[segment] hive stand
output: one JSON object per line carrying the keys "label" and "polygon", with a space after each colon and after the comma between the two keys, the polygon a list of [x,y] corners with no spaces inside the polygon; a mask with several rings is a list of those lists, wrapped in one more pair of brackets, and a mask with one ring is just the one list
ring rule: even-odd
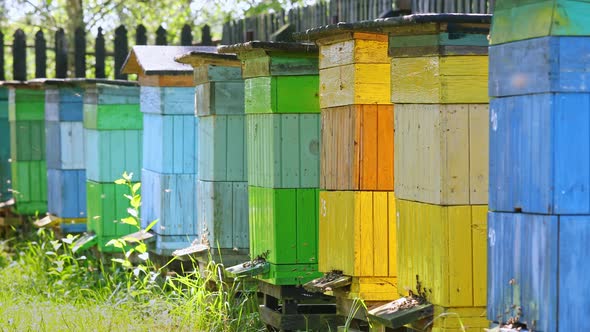
{"label": "hive stand", "polygon": [[216,263],[222,263],[227,267],[249,260],[247,163],[244,100],[244,84],[241,73],[241,63],[234,54],[221,54],[198,51],[194,51],[176,58],[176,61],[191,65],[194,69],[195,99],[194,116],[198,118],[197,191],[198,200],[197,205],[197,223],[198,241],[190,247],[177,253],[194,254],[201,266],[207,266],[210,258]]}
{"label": "hive stand", "polygon": [[153,220],[159,220],[152,230],[155,235],[155,246],[150,250],[155,254],[169,258],[175,250],[185,248],[198,238],[197,223],[198,216],[197,203],[200,199],[197,193],[197,149],[199,121],[194,117],[194,87],[191,67],[174,61],[175,56],[194,51],[216,52],[216,47],[152,46],[135,46],[130,52],[122,68],[122,72],[128,74],[137,74],[140,87],[140,106],[143,117],[144,134],[143,139],[143,158],[141,178],[142,184],[142,228],[147,227]]}
{"label": "hive stand", "polygon": [[10,133],[11,169],[13,196],[15,203],[14,211],[18,214],[25,216],[32,216],[36,214],[42,218],[47,211],[47,173],[45,153],[45,124],[44,120],[45,102],[45,92],[41,82],[23,82],[10,81],[2,84],[9,89],[8,102],[8,118],[10,125]]}
{"label": "hive stand", "polygon": [[47,186],[48,216],[39,221],[38,225],[50,226],[52,223],[59,224],[62,233],[80,233],[86,231],[86,188],[85,149],[83,119],[83,91],[78,82],[67,79],[37,79],[45,87],[45,131],[47,170]]}
{"label": "hive stand", "polygon": [[[284,293],[319,276],[317,269],[318,204],[320,135],[319,116],[319,86],[317,48],[311,44],[276,42],[248,42],[248,43],[219,47],[219,53],[235,53],[242,62],[242,75],[245,81],[245,108],[247,127],[250,245],[251,263],[237,265],[227,270],[233,273],[256,276],[261,282],[262,293],[270,295],[263,290],[268,287]],[[309,301],[293,301],[283,296],[269,296],[260,309],[265,323],[279,330],[292,330],[290,326],[284,325],[295,311],[297,320],[302,320]],[[324,319],[335,317],[335,305],[315,307],[306,319],[314,326],[308,326],[312,330],[322,329]],[[276,302],[282,303],[282,312],[272,317],[267,314],[275,308]]]}
{"label": "hive stand", "polygon": [[[345,317],[349,316],[357,299],[362,299],[368,308],[397,298],[397,281],[394,179],[394,111],[390,99],[390,64],[387,52],[387,34],[379,31],[359,30],[341,24],[312,29],[296,37],[313,41],[319,46],[320,53],[319,70],[320,75],[321,137],[322,152],[321,156],[319,222],[319,270],[327,275],[306,284],[307,288],[333,295],[337,298],[338,314]],[[367,322],[367,313],[362,307],[354,317]],[[343,277],[335,277],[340,272]]]}
{"label": "hive stand", "polygon": [[128,216],[127,209],[130,205],[129,200],[123,195],[131,193],[125,185],[115,185],[114,181],[122,177],[123,172],[133,173],[133,180],[137,181],[141,170],[142,150],[142,115],[139,108],[139,88],[136,82],[101,79],[71,79],[83,88],[84,93],[83,102],[83,124],[85,133],[86,163],[86,177],[87,229],[90,235],[84,237],[78,245],[90,246],[96,244],[99,252],[120,252],[120,249],[106,245],[109,241],[131,233],[138,229],[119,221]]}
{"label": "hive stand", "polygon": [[488,303],[487,318],[496,323],[517,322],[523,330],[546,331],[581,331],[590,329],[590,324],[584,317],[590,304],[587,277],[590,267],[589,260],[582,256],[590,250],[590,196],[587,191],[590,184],[590,90],[588,86],[588,50],[590,46],[590,23],[587,19],[590,3],[583,1],[550,0],[533,2],[519,1],[498,1],[492,28],[490,52],[490,164],[488,247]]}

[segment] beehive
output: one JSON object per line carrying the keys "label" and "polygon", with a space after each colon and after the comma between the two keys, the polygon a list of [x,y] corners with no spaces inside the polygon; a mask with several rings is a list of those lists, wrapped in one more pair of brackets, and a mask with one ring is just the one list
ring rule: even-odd
{"label": "beehive", "polygon": [[317,49],[311,44],[251,42],[243,44],[221,47],[220,52],[236,53],[242,61],[242,74],[244,85],[248,161],[250,258],[265,257],[270,270],[258,277],[264,281],[276,285],[298,285],[317,277],[317,213],[319,176],[319,105]]}
{"label": "beehive", "polygon": [[134,173],[133,180],[137,181],[141,173],[142,149],[142,115],[139,109],[139,89],[136,83],[127,81],[107,80],[93,80],[80,80],[84,87],[83,110],[83,124],[85,129],[87,192],[87,230],[97,234],[98,250],[108,252],[118,250],[112,246],[105,246],[111,240],[138,231],[132,227],[119,221],[126,216],[129,202],[123,195],[128,193],[129,189],[121,185],[115,185],[114,181],[122,177],[123,172]]}
{"label": "beehive", "polygon": [[396,239],[394,225],[395,207],[393,191],[394,179],[394,112],[390,100],[390,64],[387,54],[387,34],[372,32],[364,32],[360,29],[348,28],[332,30],[328,28],[308,32],[305,37],[314,40],[320,49],[319,73],[320,81],[321,131],[320,189],[319,270],[323,272],[340,271],[345,275],[353,277],[349,288],[334,289],[333,294],[339,298],[361,298],[366,301],[394,300],[397,293]]}
{"label": "beehive", "polygon": [[11,169],[10,160],[10,127],[8,119],[8,88],[0,86],[0,202],[4,202],[10,200],[12,197]]}
{"label": "beehive", "polygon": [[83,121],[83,90],[79,85],[68,80],[45,80],[45,130],[47,165],[48,213],[56,217],[64,223],[86,223],[86,189],[85,148]]}
{"label": "beehive", "polygon": [[195,99],[194,113],[199,122],[198,135],[198,153],[197,194],[199,198],[197,205],[198,217],[197,221],[198,233],[204,243],[211,247],[212,258],[229,266],[248,260],[249,237],[248,224],[248,197],[246,135],[244,108],[244,84],[241,73],[240,62],[234,54],[222,54],[193,51],[180,57],[177,61],[192,65],[194,69]]}
{"label": "beehive", "polygon": [[[391,19],[389,25],[389,53],[391,57],[391,99],[395,106],[395,149],[396,153],[395,178],[398,242],[399,292],[406,296],[406,288],[417,292],[417,279],[427,290],[427,300],[444,311],[457,307],[483,311],[486,304],[486,259],[487,163],[488,138],[486,125],[488,116],[487,77],[487,56],[485,42],[490,16],[480,15],[457,15],[452,17],[441,15],[418,15]],[[444,330],[459,329],[440,327]]]}
{"label": "beehive", "polygon": [[4,85],[9,87],[9,114],[11,150],[11,167],[13,196],[16,202],[16,212],[25,215],[32,215],[36,213],[43,215],[47,210],[47,173],[45,153],[45,127],[44,123],[45,93],[40,82],[17,82],[9,83],[5,82]]}
{"label": "beehive", "polygon": [[[587,261],[576,256],[587,251],[590,202],[587,193],[590,166],[587,161],[590,130],[588,124],[589,92],[587,86],[587,50],[590,43],[588,25],[583,17],[590,11],[590,2],[546,1],[536,3],[499,1],[498,6],[501,10],[495,19],[491,38],[494,44],[490,48],[490,94],[492,98],[490,110],[490,205],[488,239],[489,262],[488,305],[488,318],[498,323],[515,320],[525,324],[528,329],[542,331],[587,330],[590,326],[584,319],[583,309],[589,305],[586,276],[590,267]],[[512,22],[515,14],[521,15],[522,21]]]}
{"label": "beehive", "polygon": [[142,178],[143,183],[142,226],[145,227],[154,220],[159,220],[153,230],[156,235],[155,253],[168,256],[175,250],[188,247],[197,236],[197,203],[200,197],[196,194],[197,182],[197,153],[199,120],[194,117],[194,87],[191,67],[174,61],[176,56],[200,49],[215,52],[213,47],[134,46],[123,65],[123,72],[137,74],[141,91],[141,109],[144,124]]}

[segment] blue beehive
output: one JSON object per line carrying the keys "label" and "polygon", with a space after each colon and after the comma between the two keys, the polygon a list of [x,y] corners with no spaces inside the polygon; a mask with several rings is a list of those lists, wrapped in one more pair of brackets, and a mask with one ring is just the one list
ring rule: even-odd
{"label": "blue beehive", "polygon": [[71,226],[72,223],[80,223],[85,225],[86,219],[86,187],[85,146],[83,120],[83,90],[78,84],[70,80],[56,80],[44,80],[45,86],[45,120],[48,198],[48,213],[60,219],[63,227],[67,232],[70,228],[79,231],[85,231],[84,227]]}
{"label": "blue beehive", "polygon": [[174,62],[174,56],[197,50],[214,52],[215,47],[138,46],[134,46],[122,68],[124,73],[137,74],[140,85],[140,103],[141,111],[144,115],[144,134],[142,174],[142,226],[145,227],[154,220],[160,220],[152,230],[156,235],[155,254],[170,256],[174,250],[188,247],[197,237],[197,162],[198,120],[194,116],[194,88],[192,73],[192,67]]}

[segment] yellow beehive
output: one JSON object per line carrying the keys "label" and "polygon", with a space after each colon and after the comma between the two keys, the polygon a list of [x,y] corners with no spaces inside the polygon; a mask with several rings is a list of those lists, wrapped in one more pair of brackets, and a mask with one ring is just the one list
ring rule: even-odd
{"label": "yellow beehive", "polygon": [[397,286],[395,207],[395,198],[393,192],[353,191],[321,191],[320,195],[319,244],[318,267],[321,272],[329,272],[335,270],[342,271],[344,275],[353,276],[353,283],[348,296],[358,296],[366,300],[389,300],[396,297]]}
{"label": "yellow beehive", "polygon": [[483,332],[490,326],[486,316],[486,307],[456,307],[446,308],[435,305],[434,310],[431,332],[474,332],[476,331]]}
{"label": "yellow beehive", "polygon": [[416,293],[417,277],[427,292],[427,299],[433,304],[448,307],[486,306],[487,244],[487,205],[467,206],[442,206],[421,203],[396,199],[399,282],[399,293],[405,296],[410,288]]}
{"label": "yellow beehive", "polygon": [[488,204],[488,104],[397,104],[395,115],[395,190],[396,198],[442,205],[475,205]]}
{"label": "yellow beehive", "polygon": [[386,34],[347,32],[320,39],[316,41],[320,48],[320,58],[319,62],[320,74],[320,108],[358,104],[390,104],[390,62],[387,54],[388,38]]}
{"label": "yellow beehive", "polygon": [[436,104],[463,103],[488,103],[488,55],[463,55],[461,56],[433,56],[398,58],[391,58],[391,101],[395,104],[408,103],[432,103]]}

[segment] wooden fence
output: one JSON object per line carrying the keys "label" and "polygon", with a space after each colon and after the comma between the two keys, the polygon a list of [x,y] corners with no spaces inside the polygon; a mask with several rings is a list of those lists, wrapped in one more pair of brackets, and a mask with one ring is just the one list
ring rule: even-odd
{"label": "wooden fence", "polygon": [[263,14],[225,23],[223,27],[222,44],[230,44],[253,40],[269,41],[274,39],[272,35],[278,33],[288,25],[288,32],[300,32],[310,28],[341,22],[354,22],[411,13],[492,13],[494,0],[319,0],[316,4],[292,9],[287,12],[283,11],[276,13]]}
{"label": "wooden fence", "polygon": [[[73,50],[69,47],[64,29],[60,29],[54,33],[54,47],[48,47],[44,33],[41,29],[34,35],[34,45],[27,44],[27,37],[22,29],[18,29],[13,35],[13,42],[10,46],[12,53],[12,71],[14,80],[25,80],[29,79],[27,60],[27,48],[34,48],[35,66],[34,78],[41,78],[51,77],[60,78],[65,78],[69,76],[78,77],[86,77],[86,62],[87,56],[94,57],[95,62],[93,66],[95,78],[106,78],[105,64],[108,58],[114,58],[114,79],[127,79],[127,75],[121,74],[120,69],[129,51],[128,30],[122,25],[114,30],[114,39],[112,51],[107,51],[103,30],[100,27],[94,41],[94,51],[87,52],[86,33],[82,28],[75,31]],[[5,35],[0,31],[0,80],[5,80]],[[194,45],[192,31],[190,25],[184,25],[180,33],[180,45]],[[135,29],[135,45],[147,45],[147,30],[142,24]],[[168,45],[167,32],[161,25],[156,32],[155,45]],[[213,45],[209,26],[205,25],[201,30],[202,40],[197,45]],[[47,50],[55,52],[55,75],[47,74]],[[74,62],[74,72],[68,75],[68,57],[72,53]]]}

